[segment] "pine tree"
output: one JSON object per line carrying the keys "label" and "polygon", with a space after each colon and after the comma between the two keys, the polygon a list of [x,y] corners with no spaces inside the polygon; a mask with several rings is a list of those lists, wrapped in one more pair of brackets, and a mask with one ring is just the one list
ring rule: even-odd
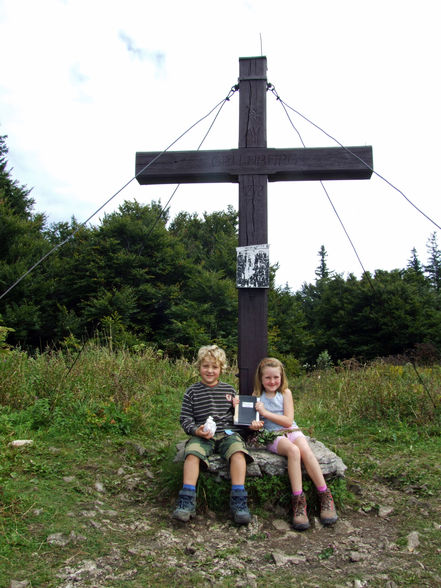
{"label": "pine tree", "polygon": [[319,252],[318,250],[318,255],[320,259],[320,263],[319,264],[315,271],[315,275],[317,276],[318,280],[324,280],[331,277],[332,272],[330,272],[328,268],[326,259],[328,254],[324,246],[325,245],[321,245]]}
{"label": "pine tree", "polygon": [[416,274],[420,274],[419,275],[423,273],[423,267],[418,257],[416,248],[414,246],[411,251],[411,257],[408,262],[407,267],[408,270],[413,270]]}
{"label": "pine tree", "polygon": [[427,242],[428,262],[424,269],[430,280],[431,284],[437,292],[441,290],[441,251],[439,248],[437,241],[437,234],[435,231],[430,237]]}

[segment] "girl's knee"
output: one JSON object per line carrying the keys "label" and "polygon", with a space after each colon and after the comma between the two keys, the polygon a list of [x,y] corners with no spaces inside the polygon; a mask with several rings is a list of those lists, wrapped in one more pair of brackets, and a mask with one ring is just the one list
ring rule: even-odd
{"label": "girl's knee", "polygon": [[290,443],[290,445],[286,448],[288,457],[291,457],[297,460],[300,460],[301,456],[301,455],[300,451],[298,447],[292,443]]}

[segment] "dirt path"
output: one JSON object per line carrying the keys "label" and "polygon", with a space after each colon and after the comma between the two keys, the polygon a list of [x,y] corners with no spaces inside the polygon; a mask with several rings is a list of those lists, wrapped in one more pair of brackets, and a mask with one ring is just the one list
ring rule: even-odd
{"label": "dirt path", "polygon": [[[263,517],[254,516],[249,527],[235,527],[227,514],[201,513],[187,525],[171,519],[173,504],[159,496],[147,506],[139,493],[124,492],[79,505],[76,515],[83,520],[84,533],[93,528],[105,536],[108,547],[106,554],[94,560],[87,559],[81,551],[58,571],[59,586],[65,588],[129,586],[134,587],[157,586],[288,586],[388,586],[441,586],[441,579],[430,562],[440,558],[441,510],[437,500],[423,501],[379,485],[368,489],[358,489],[360,503],[364,509],[342,511],[338,522],[333,528],[323,528],[318,521],[305,533],[291,531],[288,513],[281,511]],[[426,531],[431,536],[438,523],[437,544],[425,536]]]}

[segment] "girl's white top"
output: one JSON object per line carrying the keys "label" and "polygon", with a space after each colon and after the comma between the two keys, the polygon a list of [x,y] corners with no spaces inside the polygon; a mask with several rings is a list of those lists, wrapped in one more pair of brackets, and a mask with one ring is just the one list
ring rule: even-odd
{"label": "girl's white top", "polygon": [[[284,415],[284,403],[283,394],[279,391],[277,391],[274,397],[268,398],[264,390],[261,395],[260,400],[268,411],[277,415]],[[273,431],[287,428],[282,426],[275,423],[267,418],[265,418],[264,423],[264,429],[266,430]],[[292,424],[289,428],[298,428],[294,420]]]}

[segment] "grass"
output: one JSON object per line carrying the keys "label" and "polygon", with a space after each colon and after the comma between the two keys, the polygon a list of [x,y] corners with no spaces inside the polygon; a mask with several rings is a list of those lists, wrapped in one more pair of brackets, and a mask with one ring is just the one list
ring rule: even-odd
{"label": "grass", "polygon": [[[174,496],[181,483],[182,465],[172,464],[175,443],[184,436],[179,426],[179,414],[183,391],[197,376],[195,368],[184,361],[168,361],[149,348],[135,355],[91,346],[78,356],[67,353],[45,353],[32,357],[14,350],[1,356],[0,367],[0,587],[9,586],[10,579],[26,578],[35,586],[56,586],[53,573],[80,553],[91,560],[106,549],[101,530],[88,527],[87,538],[56,549],[46,541],[49,534],[68,532],[79,538],[85,534],[81,519],[71,515],[79,508],[87,512],[97,493],[94,485],[99,482],[105,486],[107,500],[122,493],[122,481],[114,473],[121,468],[126,472],[147,467],[155,476],[153,481],[142,480],[131,492],[141,500],[155,500],[160,490],[162,500]],[[421,369],[418,378],[412,366],[393,366],[378,362],[359,370],[323,370],[292,380],[297,422],[339,454],[349,468],[348,484],[380,482],[422,500],[437,496],[441,482],[439,459],[441,452],[441,368],[437,366]],[[426,565],[438,566],[431,544],[438,540],[439,530],[428,531],[422,524],[409,520],[408,529],[403,527],[403,542],[409,530],[421,530]],[[250,494],[264,502],[274,496],[282,496],[286,489],[273,486],[281,481],[262,480],[250,484]],[[363,509],[377,508],[378,504],[361,504],[343,487],[334,489],[337,501]],[[32,439],[32,445],[18,448],[8,446],[13,439]],[[199,491],[216,497],[216,492],[201,480]],[[155,585],[166,585],[166,578],[155,573]],[[222,378],[236,385],[233,369]],[[220,558],[235,553],[233,546],[219,553]],[[221,496],[218,508],[225,508]],[[323,552],[322,559],[332,556]],[[136,447],[144,448],[142,456]]]}

